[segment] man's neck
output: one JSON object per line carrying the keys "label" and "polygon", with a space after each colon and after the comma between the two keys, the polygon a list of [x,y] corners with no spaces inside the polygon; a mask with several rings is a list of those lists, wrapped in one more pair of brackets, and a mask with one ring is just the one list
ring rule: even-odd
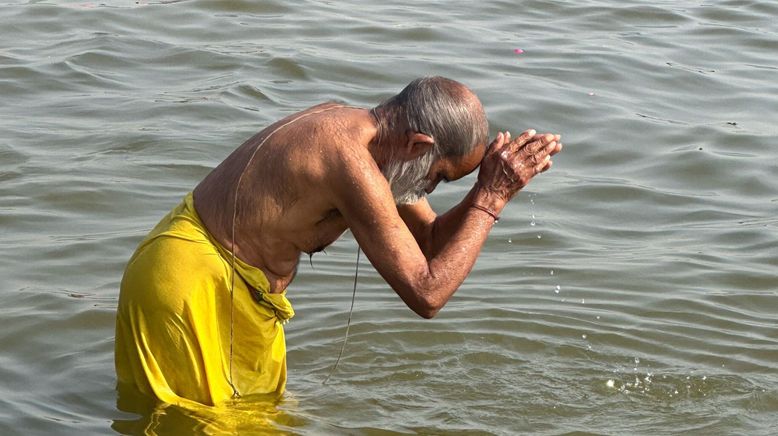
{"label": "man's neck", "polygon": [[380,168],[382,168],[388,162],[395,158],[394,154],[394,150],[401,139],[396,128],[395,123],[390,120],[391,114],[377,108],[368,110],[371,122],[375,128],[375,134],[368,144],[368,150]]}

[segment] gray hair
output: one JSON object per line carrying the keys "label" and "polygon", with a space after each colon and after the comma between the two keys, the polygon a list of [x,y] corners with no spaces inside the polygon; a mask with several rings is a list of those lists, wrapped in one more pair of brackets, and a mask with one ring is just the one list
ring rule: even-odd
{"label": "gray hair", "polygon": [[406,122],[408,127],[415,131],[432,136],[435,142],[434,150],[437,157],[460,157],[468,154],[479,144],[485,144],[488,140],[488,122],[482,106],[476,97],[462,84],[456,81],[438,76],[419,78],[413,81],[398,94],[381,103],[378,108],[390,111],[395,116]]}
{"label": "gray hair", "polygon": [[404,161],[393,158],[382,168],[382,172],[389,183],[392,194],[394,198],[395,204],[399,205],[415,203],[426,196],[425,188],[429,185],[430,181],[425,179],[436,157],[434,150],[430,150],[429,152],[411,161]]}

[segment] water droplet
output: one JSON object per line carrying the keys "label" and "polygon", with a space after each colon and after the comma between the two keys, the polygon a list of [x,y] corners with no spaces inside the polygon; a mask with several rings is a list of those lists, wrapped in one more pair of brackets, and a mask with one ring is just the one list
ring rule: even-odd
{"label": "water droplet", "polygon": [[558,285],[557,284],[554,291],[558,294],[561,290],[561,287]]}
{"label": "water droplet", "polygon": [[581,304],[585,304],[585,299],[581,299]]}
{"label": "water droplet", "polygon": [[537,238],[540,239],[543,237],[541,235],[537,235]]}
{"label": "water droplet", "polygon": [[554,271],[552,268],[550,271],[550,275],[553,276],[554,275]]}
{"label": "water droplet", "polygon": [[508,238],[507,242],[510,243],[512,243],[512,238]]}
{"label": "water droplet", "polygon": [[602,318],[598,315],[597,317],[596,315],[596,319],[598,320]]}
{"label": "water droplet", "polygon": [[613,379],[609,379],[606,383],[606,386],[610,388],[613,388],[615,385],[615,381]]}
{"label": "water droplet", "polygon": [[635,357],[634,359],[635,365],[639,365],[640,361],[639,357]]}
{"label": "water droplet", "polygon": [[536,226],[536,221],[535,223],[534,219],[530,222],[530,226]]}
{"label": "water droplet", "polygon": [[587,337],[587,335],[586,334],[582,334],[582,339],[586,339]]}

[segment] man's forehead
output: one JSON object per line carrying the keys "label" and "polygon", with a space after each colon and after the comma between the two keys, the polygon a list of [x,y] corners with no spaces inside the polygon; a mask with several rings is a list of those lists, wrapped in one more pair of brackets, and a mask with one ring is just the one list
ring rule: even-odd
{"label": "man's forehead", "polygon": [[470,153],[452,160],[452,170],[456,172],[456,174],[451,174],[451,180],[458,179],[467,175],[477,169],[481,162],[485,153],[486,148],[484,144],[478,144]]}
{"label": "man's forehead", "polygon": [[468,164],[473,166],[471,170],[477,168],[482,160],[486,152],[486,148],[485,144],[478,144],[471,152],[470,154],[464,156],[462,160],[465,161],[462,163]]}

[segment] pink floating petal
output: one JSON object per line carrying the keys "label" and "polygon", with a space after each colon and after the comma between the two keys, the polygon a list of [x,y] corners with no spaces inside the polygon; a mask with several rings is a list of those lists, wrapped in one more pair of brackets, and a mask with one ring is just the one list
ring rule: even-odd
{"label": "pink floating petal", "polygon": [[524,53],[524,50],[520,48],[516,48],[515,50],[514,48],[514,53],[516,54],[520,54]]}

